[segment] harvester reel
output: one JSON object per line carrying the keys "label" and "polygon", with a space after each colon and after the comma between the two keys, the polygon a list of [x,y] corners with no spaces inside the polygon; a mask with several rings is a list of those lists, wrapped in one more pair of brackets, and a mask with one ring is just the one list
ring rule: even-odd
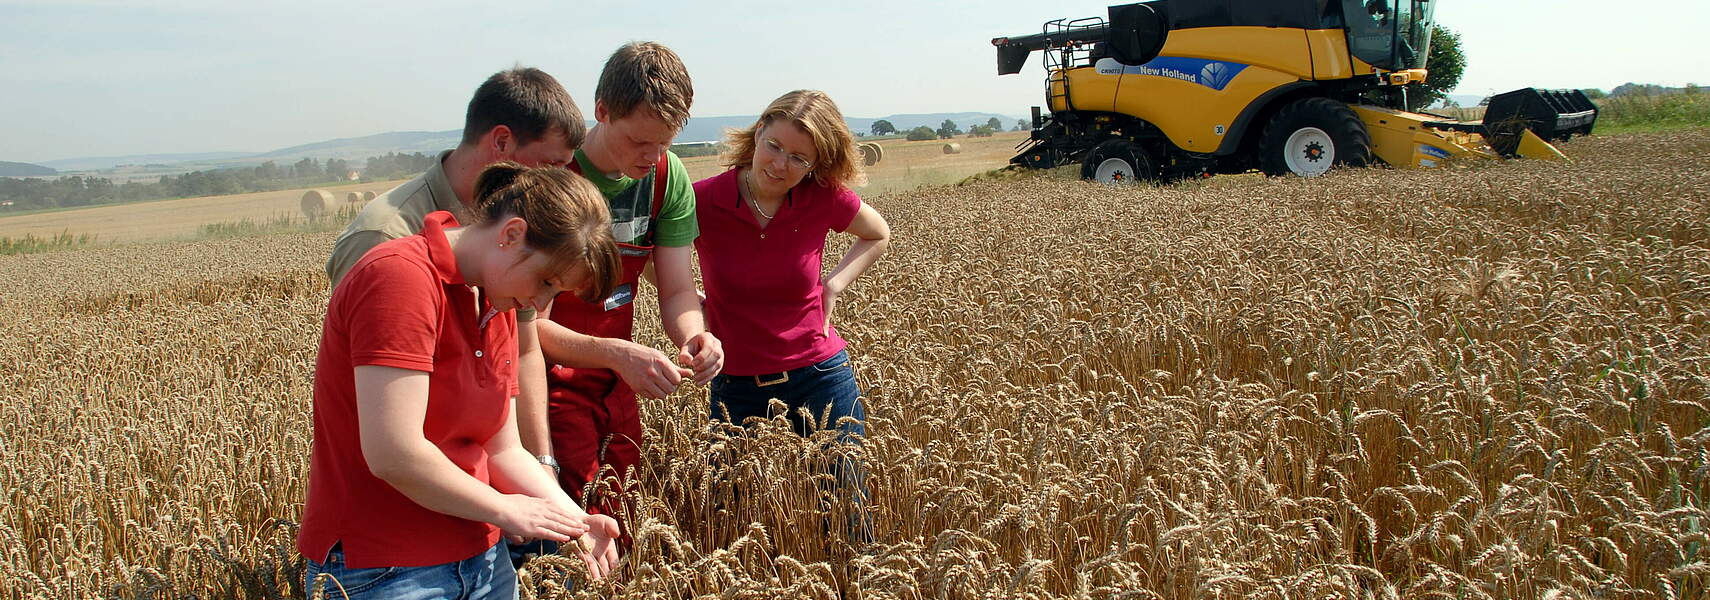
{"label": "harvester reel", "polygon": [[1158,178],[1157,168],[1141,147],[1123,139],[1112,139],[1101,143],[1088,153],[1082,167],[1082,178],[1110,185],[1126,185],[1155,182]]}
{"label": "harvester reel", "polygon": [[1262,171],[1271,176],[1293,174],[1305,177],[1321,175],[1338,165],[1365,166],[1370,163],[1372,154],[1370,136],[1357,115],[1346,105],[1331,99],[1314,97],[1298,100],[1286,106],[1271,119],[1264,129],[1259,148],[1259,162]]}

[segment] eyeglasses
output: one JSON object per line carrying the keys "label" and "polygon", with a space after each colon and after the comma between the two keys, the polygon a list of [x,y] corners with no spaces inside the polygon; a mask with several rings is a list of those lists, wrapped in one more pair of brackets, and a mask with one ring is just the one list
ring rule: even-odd
{"label": "eyeglasses", "polygon": [[[786,157],[789,164],[801,170],[805,171],[813,168],[813,162],[800,154],[791,153],[787,153]],[[775,154],[786,154],[784,148],[773,138],[768,137],[762,140],[764,146],[771,152]]]}

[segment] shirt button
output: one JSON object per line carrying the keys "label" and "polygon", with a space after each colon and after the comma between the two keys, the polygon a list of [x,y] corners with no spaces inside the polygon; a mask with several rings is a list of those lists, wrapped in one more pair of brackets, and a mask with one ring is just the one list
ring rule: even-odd
{"label": "shirt button", "polygon": [[483,351],[479,350],[475,350],[475,356],[478,357],[482,357],[483,355]]}
{"label": "shirt button", "polygon": [[763,239],[766,238],[766,234],[762,233],[759,237]]}

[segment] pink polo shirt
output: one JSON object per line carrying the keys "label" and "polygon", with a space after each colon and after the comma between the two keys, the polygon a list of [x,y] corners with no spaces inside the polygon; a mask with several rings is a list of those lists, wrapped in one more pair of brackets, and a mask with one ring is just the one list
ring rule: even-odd
{"label": "pink polo shirt", "polygon": [[823,333],[825,321],[821,299],[822,254],[829,231],[844,232],[861,208],[861,198],[846,187],[825,188],[808,179],[797,186],[764,230],[739,195],[737,171],[733,169],[695,183],[696,211],[700,232],[695,244],[707,298],[703,309],[709,330],[721,340],[725,353],[724,374],[742,376],[774,373],[812,365],[833,356],[847,345],[832,326],[829,335]]}

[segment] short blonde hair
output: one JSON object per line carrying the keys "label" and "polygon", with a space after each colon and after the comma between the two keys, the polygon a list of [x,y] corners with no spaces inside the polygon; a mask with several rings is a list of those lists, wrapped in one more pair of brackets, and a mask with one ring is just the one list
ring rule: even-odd
{"label": "short blonde hair", "polygon": [[727,131],[728,150],[723,158],[723,164],[731,168],[751,165],[755,153],[758,131],[777,122],[791,123],[799,127],[813,139],[817,155],[811,174],[816,182],[826,187],[862,185],[864,179],[855,157],[854,137],[837,107],[826,93],[816,90],[797,90],[786,93],[772,102],[753,125],[745,129]]}

